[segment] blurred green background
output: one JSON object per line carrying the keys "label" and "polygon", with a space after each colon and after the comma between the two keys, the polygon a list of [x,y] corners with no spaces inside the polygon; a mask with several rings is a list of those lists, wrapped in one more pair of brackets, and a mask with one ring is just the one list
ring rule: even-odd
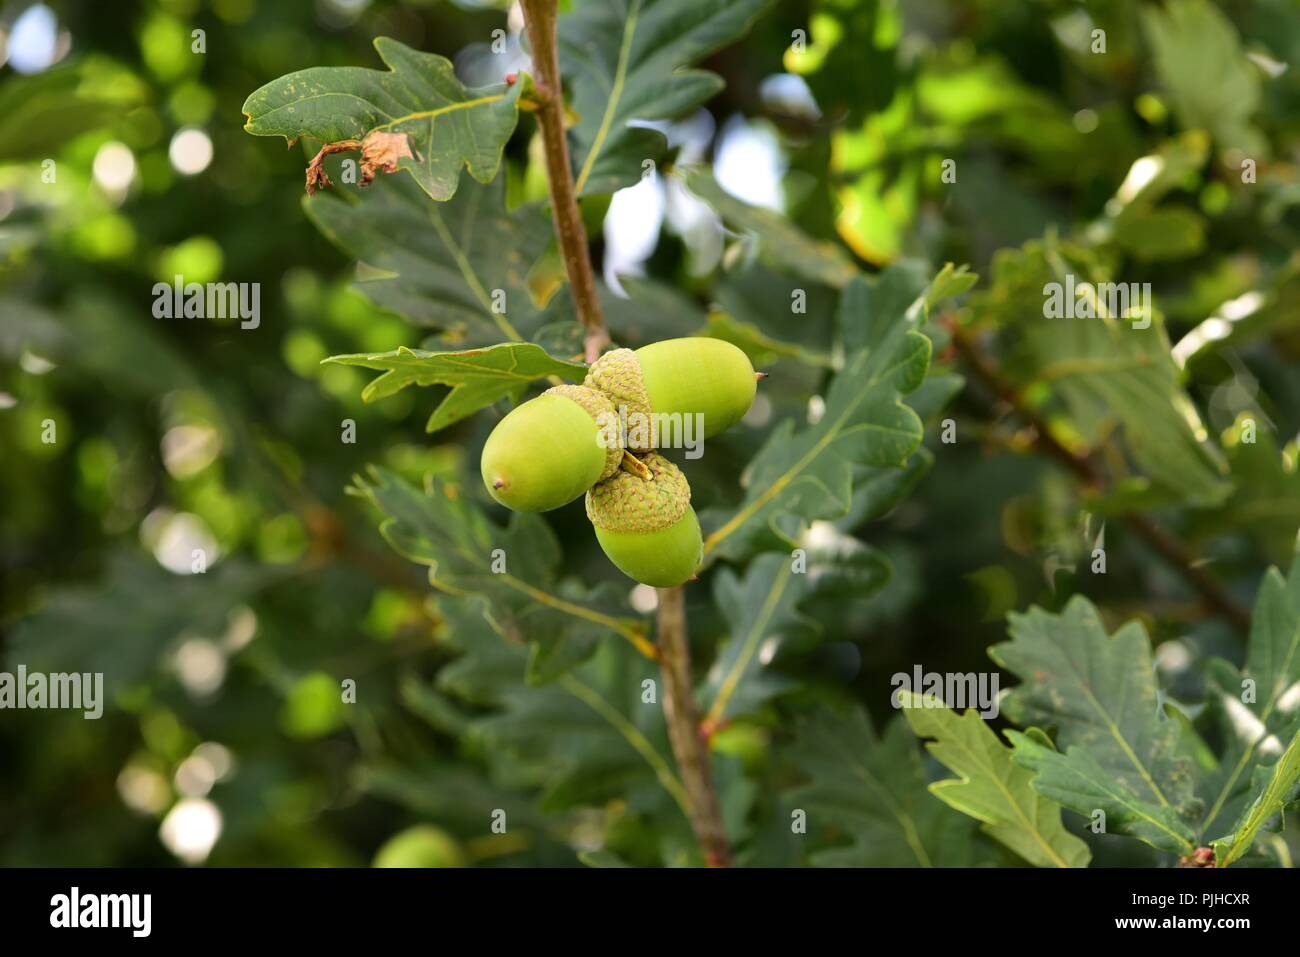
{"label": "blurred green background", "polygon": [[[459,655],[481,621],[451,620],[430,598],[424,571],[390,553],[366,507],[343,490],[372,461],[417,481],[428,472],[474,487],[478,448],[496,416],[483,414],[429,439],[422,427],[438,395],[413,389],[369,406],[359,399],[368,374],[321,358],[419,344],[424,333],[354,290],[357,265],[319,234],[301,210],[306,149],[244,134],[240,104],[269,79],[313,65],[378,65],[370,40],[382,34],[453,59],[467,84],[489,84],[521,66],[519,13],[491,3],[364,0],[124,0],[0,5],[0,613],[3,661],[105,672],[111,703],[99,722],[71,713],[0,711],[0,865],[367,865],[392,835],[416,824],[440,829],[420,847],[441,864],[569,864],[606,849],[636,864],[686,860],[690,833],[670,806],[588,766],[557,784],[566,714],[483,691]],[[671,133],[678,158],[709,162],[724,191],[780,213],[869,272],[901,259],[966,262],[984,278],[961,307],[961,320],[995,331],[1010,380],[1032,385],[1033,258],[1059,254],[1098,274],[1151,283],[1214,463],[1232,490],[1197,493],[1179,462],[1146,486],[1120,484],[1203,554],[1234,597],[1247,605],[1267,563],[1287,561],[1300,519],[1294,437],[1300,427],[1299,135],[1300,13],[1292,0],[1180,4],[980,0],[779,2],[743,40],[706,59],[727,88]],[[951,405],[957,444],[926,435],[937,464],[907,500],[863,536],[894,562],[893,580],[873,597],[835,596],[811,611],[828,633],[785,668],[803,700],[860,701],[879,723],[888,713],[888,676],[899,669],[980,670],[1008,612],[1086,592],[1114,623],[1138,615],[1151,628],[1166,686],[1195,698],[1195,662],[1210,653],[1240,661],[1242,640],[1097,502],[1054,463],[1035,456],[993,395],[973,383]],[[837,288],[803,278],[808,314],[788,314],[791,271],[780,243],[754,244],[662,174],[585,210],[605,282],[637,293],[610,322],[626,342],[737,323],[771,375],[758,407],[691,475],[700,507],[728,500],[727,483],[783,417],[804,421],[824,375]],[[800,863],[805,851],[781,841],[787,714],[775,704],[716,739],[724,810],[743,850],[762,863]],[[261,325],[153,318],[153,287],[174,277],[261,284]],[[578,505],[551,515],[570,575],[623,590],[636,611],[647,607],[599,554]],[[704,584],[687,590],[698,673],[703,676],[729,623]],[[1046,415],[1090,440],[1122,428],[1133,451],[1160,445],[1132,423],[1050,406],[1051,385],[1038,384]],[[528,119],[508,148],[508,197],[516,204],[545,195]],[[1144,849],[1102,847],[1097,863],[1147,863]],[[1104,525],[1106,576],[1087,575],[1088,556]],[[486,829],[493,807],[516,820],[506,841]],[[1258,444],[1236,441],[1240,416],[1261,424]],[[357,681],[357,704],[339,703],[342,679]],[[207,555],[207,572],[191,575],[194,548]],[[355,421],[356,443],[340,441],[345,420]],[[490,51],[499,28],[509,49]]]}

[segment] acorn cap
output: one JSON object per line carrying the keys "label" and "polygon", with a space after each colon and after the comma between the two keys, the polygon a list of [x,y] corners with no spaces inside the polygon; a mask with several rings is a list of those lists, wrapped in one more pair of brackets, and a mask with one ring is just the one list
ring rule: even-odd
{"label": "acorn cap", "polygon": [[[649,422],[654,411],[643,379],[640,362],[634,350],[621,348],[606,353],[591,365],[584,380],[584,386],[599,391],[611,400],[616,412],[621,412],[620,406],[625,407],[629,420],[635,414],[642,416],[644,422]],[[647,450],[633,447],[634,452]]]}
{"label": "acorn cap", "polygon": [[623,448],[617,413],[613,403],[607,396],[592,388],[574,384],[563,384],[546,390],[542,395],[558,395],[569,399],[583,408],[596,423],[599,429],[597,436],[598,442],[602,442],[605,454],[605,465],[599,480],[607,479],[618,471],[623,457]]}
{"label": "acorn cap", "polygon": [[609,478],[594,485],[587,492],[585,503],[588,519],[597,527],[608,531],[644,533],[666,528],[679,521],[690,506],[690,488],[685,476],[676,466],[658,453],[650,452],[639,458],[652,474],[648,481],[628,471],[619,471]]}

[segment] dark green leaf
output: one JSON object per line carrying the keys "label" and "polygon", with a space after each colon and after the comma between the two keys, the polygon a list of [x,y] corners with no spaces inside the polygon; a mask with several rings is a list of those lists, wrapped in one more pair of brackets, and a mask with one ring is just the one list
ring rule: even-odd
{"label": "dark green leaf", "polygon": [[729,224],[753,236],[759,245],[759,256],[773,268],[836,288],[842,287],[860,273],[848,253],[833,243],[811,239],[788,219],[768,209],[751,206],[729,194],[719,186],[708,169],[692,168],[685,172],[684,181],[691,191],[707,203]]}
{"label": "dark green leaf", "polygon": [[446,385],[453,387],[430,417],[425,431],[432,432],[450,425],[503,398],[517,399],[530,383],[551,376],[558,376],[577,382],[586,374],[586,365],[553,359],[539,346],[526,343],[506,343],[482,349],[454,352],[430,352],[402,347],[390,353],[342,355],[330,357],[327,362],[384,370],[384,374],[368,383],[361,396],[368,402],[392,395],[408,386]]}
{"label": "dark green leaf", "polygon": [[1087,844],[1067,832],[1061,822],[1060,807],[1031,788],[1032,773],[1013,764],[1011,749],[1001,743],[980,715],[973,708],[960,715],[935,698],[925,699],[909,692],[899,692],[905,718],[919,737],[927,740],[927,751],[959,777],[930,784],[930,792],[948,805],[982,822],[983,831],[1038,867],[1086,867],[1091,857]]}
{"label": "dark green leaf", "polygon": [[718,92],[724,83],[713,73],[688,67],[743,35],[773,0],[579,0],[559,24],[561,70],[572,94],[572,108],[580,120],[571,133],[576,186],[579,193],[608,193],[637,181],[642,176],[644,160],[659,162],[667,145],[661,132],[644,126],[645,121],[668,120],[687,114]]}
{"label": "dark green leaf", "polygon": [[1180,754],[1179,724],[1166,718],[1161,710],[1148,637],[1140,624],[1130,623],[1109,637],[1094,606],[1077,595],[1058,616],[1036,608],[1010,616],[1011,641],[990,648],[991,658],[1020,677],[1023,683],[1007,695],[1003,710],[1016,725],[1054,727],[1056,743],[1064,753],[1030,742],[1017,746],[1016,760],[1041,772],[1035,786],[1052,798],[1087,815],[1098,808],[1107,814],[1107,831],[1134,834],[1165,850],[1187,850],[1194,834],[1189,822],[1203,809],[1193,795],[1192,765]]}
{"label": "dark green leaf", "polygon": [[551,224],[537,205],[506,211],[502,180],[483,186],[468,180],[450,202],[435,204],[403,177],[387,177],[361,193],[339,191],[304,201],[304,209],[320,231],[342,250],[365,263],[372,273],[360,281],[360,288],[373,302],[409,317],[414,323],[443,330],[447,345],[487,345],[505,339],[523,342],[545,322],[528,289],[528,274],[552,242]]}
{"label": "dark green leaf", "polygon": [[790,762],[809,778],[809,782],[787,795],[792,807],[806,812],[809,837],[834,846],[813,852],[812,863],[823,866],[925,867],[970,865],[973,856],[974,820],[951,811],[929,793],[916,742],[902,718],[891,722],[878,739],[862,711],[854,710],[841,718],[823,711],[802,723],[788,752]]}
{"label": "dark green leaf", "polygon": [[452,63],[443,57],[416,51],[391,38],[379,37],[373,43],[388,71],[352,67],[315,67],[283,76],[254,91],[244,103],[245,129],[254,135],[283,136],[291,143],[305,136],[327,143],[363,139],[376,133],[406,134],[412,155],[400,159],[399,168],[409,171],[423,190],[435,200],[448,200],[456,192],[462,166],[482,184],[495,179],[503,150],[517,123],[517,104],[523,84],[469,90],[456,79]]}

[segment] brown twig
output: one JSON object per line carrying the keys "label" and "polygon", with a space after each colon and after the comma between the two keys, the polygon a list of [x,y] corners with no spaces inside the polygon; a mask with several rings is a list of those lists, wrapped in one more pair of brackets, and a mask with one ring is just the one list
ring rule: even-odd
{"label": "brown twig", "polygon": [[[954,349],[977,378],[1032,429],[1034,446],[1059,462],[1079,477],[1086,487],[1100,491],[1106,485],[1104,473],[1091,457],[1071,450],[1056,438],[1047,422],[1027,405],[1016,388],[1002,377],[998,369],[978,345],[972,333],[952,323],[950,327]],[[1200,595],[1206,606],[1244,632],[1249,630],[1252,613],[1232,596],[1219,581],[1200,565],[1186,543],[1141,513],[1126,513],[1120,518],[1178,572],[1183,579]]]}
{"label": "brown twig", "polygon": [[658,644],[664,687],[663,705],[671,744],[688,798],[691,824],[710,866],[726,867],[731,865],[731,856],[711,771],[707,741],[699,732],[690,660],[683,586],[658,589]]}
{"label": "brown twig", "polygon": [[[599,303],[585,230],[578,207],[564,128],[563,96],[558,64],[556,36],[557,0],[520,0],[530,44],[539,101],[537,116],[542,135],[554,223],[578,319],[585,329],[585,360],[594,362],[610,342]],[[710,865],[729,866],[731,858],[710,769],[708,746],[698,733],[682,586],[659,590],[659,629],[657,655],[660,659],[664,685],[664,711],[671,744],[688,801],[691,825]]]}
{"label": "brown twig", "polygon": [[542,135],[555,230],[570,283],[573,302],[578,319],[586,331],[584,349],[586,362],[593,363],[610,343],[598,297],[585,229],[577,203],[564,125],[564,110],[556,41],[557,0],[521,0],[532,56],[535,83],[539,97],[537,116]]}

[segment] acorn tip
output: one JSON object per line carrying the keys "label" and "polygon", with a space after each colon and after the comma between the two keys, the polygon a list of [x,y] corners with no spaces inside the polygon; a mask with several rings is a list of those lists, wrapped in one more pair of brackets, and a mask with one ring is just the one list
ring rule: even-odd
{"label": "acorn tip", "polygon": [[761,381],[769,377],[769,374],[764,372],[755,372],[755,378],[757,381]]}
{"label": "acorn tip", "polygon": [[494,479],[492,487],[495,489],[500,489],[505,487],[506,483],[503,479],[498,477]]}

